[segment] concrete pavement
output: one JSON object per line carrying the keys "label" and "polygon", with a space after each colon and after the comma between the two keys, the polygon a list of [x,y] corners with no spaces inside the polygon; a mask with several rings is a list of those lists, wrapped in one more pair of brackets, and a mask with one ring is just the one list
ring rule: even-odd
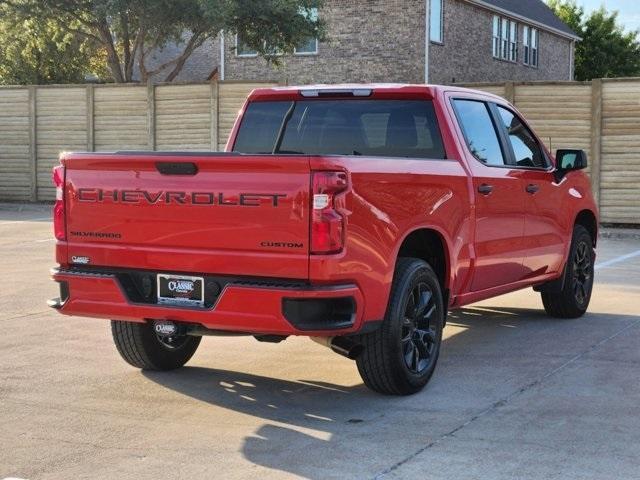
{"label": "concrete pavement", "polygon": [[558,320],[545,317],[538,295],[528,289],[451,313],[440,362],[432,381],[421,394],[404,398],[383,397],[368,391],[362,384],[353,363],[308,340],[298,337],[276,345],[259,343],[251,338],[205,338],[188,367],[170,373],[141,373],[122,362],[113,346],[108,321],[63,317],[49,310],[44,303],[57,292],[47,273],[54,263],[48,207],[30,206],[19,212],[13,205],[0,210],[0,478],[51,479],[265,478],[352,479],[503,479],[528,478],[595,479],[640,479],[640,241],[603,239],[598,250],[597,282],[589,314],[578,320]]}

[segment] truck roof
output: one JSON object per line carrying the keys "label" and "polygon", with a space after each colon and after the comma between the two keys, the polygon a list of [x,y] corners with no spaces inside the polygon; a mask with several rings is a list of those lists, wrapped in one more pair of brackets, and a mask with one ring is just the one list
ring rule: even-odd
{"label": "truck roof", "polygon": [[254,89],[247,100],[267,100],[324,97],[367,97],[371,96],[380,98],[388,96],[395,97],[425,95],[434,98],[438,92],[451,91],[470,93],[488,97],[501,98],[487,92],[454,86],[423,84],[376,83],[368,84],[323,84],[296,86],[283,86]]}

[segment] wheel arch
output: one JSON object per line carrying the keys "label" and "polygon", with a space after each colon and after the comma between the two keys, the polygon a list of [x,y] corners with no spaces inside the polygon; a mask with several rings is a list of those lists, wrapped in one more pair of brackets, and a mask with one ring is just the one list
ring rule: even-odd
{"label": "wheel arch", "polygon": [[[579,211],[572,226],[572,232],[574,227],[577,225],[581,225],[587,229],[591,236],[593,243],[593,247],[595,248],[597,242],[598,226],[597,218],[594,212],[589,209],[584,209]],[[562,291],[565,283],[567,272],[566,264],[569,260],[570,252],[570,247],[572,242],[572,238],[567,249],[563,265],[565,265],[559,278],[533,287],[535,291],[550,293],[558,293]]]}
{"label": "wheel arch", "polygon": [[581,225],[585,227],[592,237],[593,243],[594,248],[597,244],[598,230],[598,224],[597,219],[595,214],[592,210],[586,209],[582,209],[576,216],[574,223],[574,225]]}
{"label": "wheel arch", "polygon": [[399,257],[412,257],[421,259],[427,262],[434,270],[441,284],[446,303],[448,302],[449,292],[451,281],[450,255],[448,242],[442,232],[433,227],[418,227],[407,232],[398,246],[395,260],[396,265]]}

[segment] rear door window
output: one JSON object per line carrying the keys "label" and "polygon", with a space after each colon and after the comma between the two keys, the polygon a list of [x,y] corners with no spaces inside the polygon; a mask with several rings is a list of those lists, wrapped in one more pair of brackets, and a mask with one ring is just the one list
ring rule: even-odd
{"label": "rear door window", "polygon": [[475,158],[481,162],[490,166],[505,166],[505,157],[503,153],[495,126],[487,104],[481,101],[456,99],[454,103],[456,114],[467,144],[469,149]]}
{"label": "rear door window", "polygon": [[307,100],[295,102],[255,102],[248,105],[233,150],[242,153],[272,153],[322,155],[356,155],[415,158],[445,158],[445,153],[432,102],[424,100],[340,100]]}

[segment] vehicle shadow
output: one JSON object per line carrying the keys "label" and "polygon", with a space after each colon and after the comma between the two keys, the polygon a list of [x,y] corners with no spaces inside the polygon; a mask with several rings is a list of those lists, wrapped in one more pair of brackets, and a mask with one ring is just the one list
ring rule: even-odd
{"label": "vehicle shadow", "polygon": [[[422,393],[408,397],[387,397],[370,392],[364,385],[344,386],[309,379],[287,380],[222,369],[191,367],[168,373],[144,372],[145,377],[163,386],[208,404],[259,418],[265,421],[255,432],[244,439],[242,450],[243,456],[254,464],[311,479],[369,477],[394,463],[384,456],[389,445],[400,449],[405,441],[409,447],[404,451],[407,456],[429,441],[430,427],[445,433],[449,427],[441,418],[444,413],[457,422],[474,415],[473,410],[461,408],[452,399],[459,395],[472,396],[480,380],[476,377],[500,374],[477,364],[477,360],[466,355],[468,351],[500,352],[502,347],[517,350],[529,333],[516,330],[570,330],[589,317],[597,316],[597,322],[606,322],[624,315],[590,314],[584,319],[562,320],[549,318],[542,310],[496,307],[471,307],[452,312],[449,318],[450,327],[461,331],[445,339],[441,362],[434,378]],[[500,398],[466,398],[465,402],[477,411]],[[420,438],[421,444],[410,440],[412,436]],[[395,453],[394,461],[401,460],[402,454]],[[416,425],[422,425],[422,432],[415,432]]]}
{"label": "vehicle shadow", "polygon": [[368,390],[364,385],[344,386],[303,379],[292,381],[235,371],[187,366],[177,372],[143,372],[146,377],[161,385],[203,402],[264,420],[256,431],[244,438],[242,449],[243,456],[253,464],[286,472],[308,479],[349,478],[334,472],[335,476],[327,471],[325,459],[335,456],[334,449],[341,448],[339,439],[344,437],[348,430],[357,431],[359,426],[371,418],[372,412],[403,400],[390,397],[383,397]]}

